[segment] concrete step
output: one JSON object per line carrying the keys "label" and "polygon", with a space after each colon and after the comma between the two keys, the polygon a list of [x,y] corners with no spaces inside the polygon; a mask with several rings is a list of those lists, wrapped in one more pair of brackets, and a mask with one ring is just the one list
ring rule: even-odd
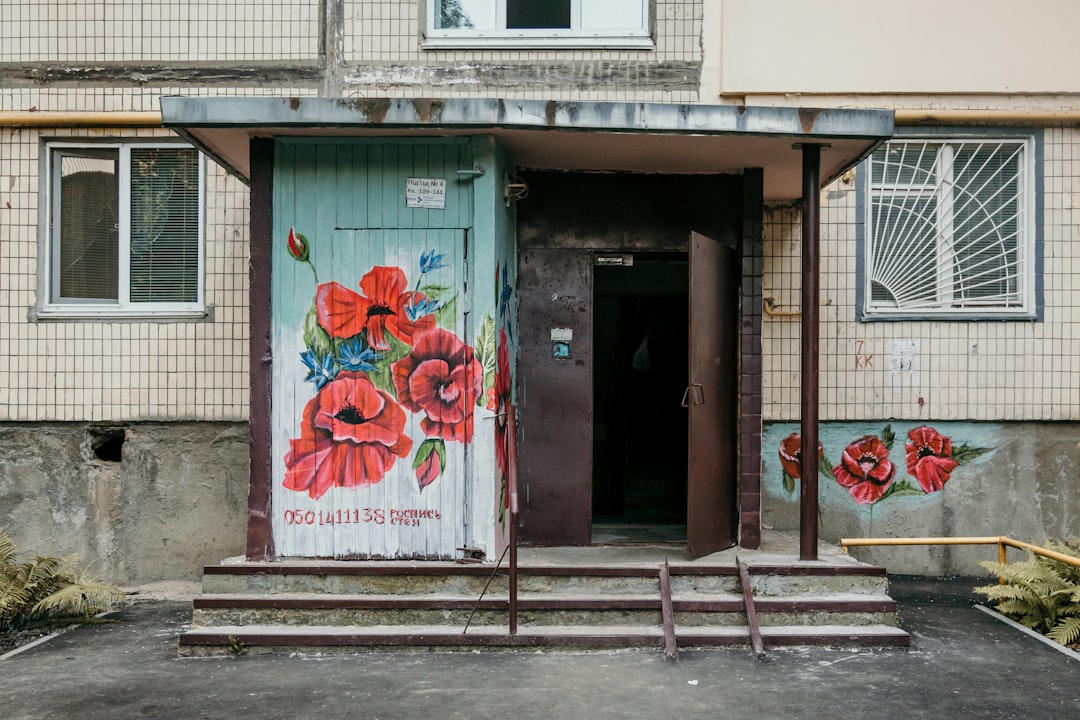
{"label": "concrete step", "polygon": [[[316,592],[334,594],[415,595],[454,594],[477,597],[487,587],[489,592],[506,594],[508,587],[507,569],[483,565],[465,565],[443,562],[401,562],[295,561],[291,562],[231,563],[205,567],[202,589],[208,594]],[[752,588],[756,596],[773,597],[835,592],[871,595],[887,595],[887,579],[882,568],[862,565],[749,565]],[[519,593],[580,593],[585,592],[644,594],[659,592],[658,564],[617,566],[522,566],[519,570]],[[703,566],[674,564],[670,568],[672,593],[740,593],[737,569],[732,565]]]}
{"label": "concrete step", "polygon": [[[479,625],[506,624],[509,620],[507,595],[487,594],[482,600],[458,595],[383,595],[365,594],[286,593],[261,595],[243,594],[206,594],[193,600],[193,627],[252,624],[365,626],[370,625]],[[518,603],[520,625],[626,625],[657,624],[662,621],[660,593],[638,595],[589,593],[577,594],[519,594]],[[887,597],[873,597],[857,594],[839,594],[762,598],[755,602],[761,625],[828,624],[865,625],[895,623],[896,604]],[[710,625],[736,625],[746,621],[742,595],[693,593],[672,596],[676,627]]]}
{"label": "concrete step", "polygon": [[[539,626],[522,629],[511,637],[506,626],[471,627],[465,634],[457,627],[433,625],[365,627],[262,625],[258,626],[227,626],[189,630],[180,638],[180,654],[187,656],[220,655],[238,652],[339,651],[351,652],[383,649],[430,648],[462,649],[483,647],[490,648],[663,648],[662,628],[651,626]],[[909,645],[910,639],[904,631],[889,626],[848,626],[839,625],[810,628],[762,628],[766,648],[786,646],[895,647]],[[713,626],[676,634],[680,648],[738,646],[749,646],[749,629],[741,626]]]}

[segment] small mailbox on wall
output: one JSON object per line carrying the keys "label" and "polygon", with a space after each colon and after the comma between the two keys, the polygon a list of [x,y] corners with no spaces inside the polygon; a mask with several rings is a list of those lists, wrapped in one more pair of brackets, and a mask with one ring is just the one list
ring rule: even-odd
{"label": "small mailbox on wall", "polygon": [[570,328],[551,328],[552,356],[559,359],[569,359],[572,355],[573,330]]}

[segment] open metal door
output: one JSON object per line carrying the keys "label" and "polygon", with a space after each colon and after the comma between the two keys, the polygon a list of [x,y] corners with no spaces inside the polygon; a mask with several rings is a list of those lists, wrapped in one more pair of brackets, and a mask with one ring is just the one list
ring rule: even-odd
{"label": "open metal door", "polygon": [[689,383],[684,402],[688,407],[688,479],[687,548],[695,558],[735,544],[736,427],[737,336],[735,302],[735,251],[710,238],[694,232],[689,239]]}

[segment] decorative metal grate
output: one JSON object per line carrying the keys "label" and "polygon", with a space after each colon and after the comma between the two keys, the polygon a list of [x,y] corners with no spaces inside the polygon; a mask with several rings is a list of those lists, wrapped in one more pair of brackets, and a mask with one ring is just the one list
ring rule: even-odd
{"label": "decorative metal grate", "polygon": [[990,139],[965,141],[890,141],[877,150],[868,161],[871,200],[867,204],[867,315],[1029,313],[1032,199],[1029,140]]}

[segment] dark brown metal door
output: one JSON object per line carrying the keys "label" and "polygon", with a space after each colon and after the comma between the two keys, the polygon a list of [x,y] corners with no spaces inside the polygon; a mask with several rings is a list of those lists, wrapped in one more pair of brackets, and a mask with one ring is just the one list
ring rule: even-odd
{"label": "dark brown metal door", "polygon": [[688,407],[688,492],[687,529],[688,551],[696,557],[735,545],[734,493],[737,464],[735,450],[737,332],[735,322],[735,252],[714,240],[698,233],[691,233],[689,245],[690,275],[689,286],[689,382],[685,402]]}

